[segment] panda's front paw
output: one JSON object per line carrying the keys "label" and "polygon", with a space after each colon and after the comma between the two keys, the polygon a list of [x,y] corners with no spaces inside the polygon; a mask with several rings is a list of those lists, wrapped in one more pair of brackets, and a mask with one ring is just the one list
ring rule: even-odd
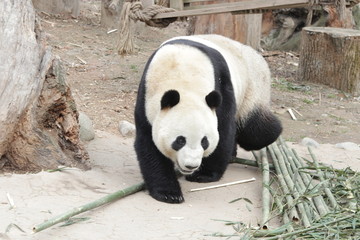
{"label": "panda's front paw", "polygon": [[186,176],[186,179],[187,181],[196,182],[204,183],[209,182],[213,182],[218,181],[221,177],[222,176],[218,173],[214,172],[203,172],[199,171],[201,172],[196,172],[190,175]]}
{"label": "panda's front paw", "polygon": [[171,191],[166,191],[162,190],[164,191],[151,191],[150,194],[156,200],[168,203],[180,203],[184,202],[184,199],[181,192]]}

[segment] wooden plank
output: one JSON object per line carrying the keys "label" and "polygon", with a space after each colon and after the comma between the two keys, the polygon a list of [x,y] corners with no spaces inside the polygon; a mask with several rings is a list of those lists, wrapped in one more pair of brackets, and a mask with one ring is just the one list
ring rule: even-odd
{"label": "wooden plank", "polygon": [[183,8],[184,4],[182,0],[170,0],[170,8],[172,8],[180,11],[184,9]]}
{"label": "wooden plank", "polygon": [[184,3],[194,3],[208,1],[210,0],[183,0]]}
{"label": "wooden plank", "polygon": [[166,13],[160,13],[153,17],[156,19],[161,18],[181,17],[212,14],[231,12],[234,12],[246,10],[257,9],[277,9],[284,8],[303,7],[308,5],[308,0],[245,0],[245,1],[230,3],[205,5],[205,7],[201,9],[195,9],[179,11],[172,12]]}

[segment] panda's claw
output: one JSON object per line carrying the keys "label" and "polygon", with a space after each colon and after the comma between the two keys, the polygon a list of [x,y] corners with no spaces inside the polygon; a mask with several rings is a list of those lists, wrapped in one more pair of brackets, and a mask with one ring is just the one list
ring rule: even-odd
{"label": "panda's claw", "polygon": [[162,202],[169,203],[180,203],[184,202],[184,199],[181,193],[179,194],[178,194],[171,192],[165,192],[164,191],[160,192],[150,193],[151,196],[155,199]]}
{"label": "panda's claw", "polygon": [[189,175],[185,177],[187,181],[203,183],[212,182],[218,181],[221,177],[221,174],[214,172],[204,173],[206,172],[196,172],[191,175]]}

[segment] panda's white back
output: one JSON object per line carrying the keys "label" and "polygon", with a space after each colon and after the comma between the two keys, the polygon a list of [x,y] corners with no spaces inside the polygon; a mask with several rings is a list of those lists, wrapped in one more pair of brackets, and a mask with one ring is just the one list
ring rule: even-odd
{"label": "panda's white back", "polygon": [[176,37],[167,41],[171,41],[175,39],[186,39],[195,41],[217,50],[222,54],[228,64],[231,76],[231,80],[234,88],[234,92],[237,105],[237,120],[241,116],[246,116],[252,109],[253,111],[255,105],[257,106],[261,105],[268,106],[270,102],[270,85],[271,81],[270,76],[270,71],[266,62],[262,56],[257,51],[250,47],[225,37],[213,34],[207,35],[199,35]]}

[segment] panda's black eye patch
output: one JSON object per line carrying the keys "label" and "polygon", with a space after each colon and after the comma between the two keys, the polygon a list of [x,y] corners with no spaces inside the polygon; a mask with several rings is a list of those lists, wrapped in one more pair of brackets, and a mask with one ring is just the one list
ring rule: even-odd
{"label": "panda's black eye patch", "polygon": [[174,142],[172,144],[172,148],[176,151],[180,150],[184,145],[185,147],[186,142],[186,138],[182,136],[178,136]]}
{"label": "panda's black eye patch", "polygon": [[202,138],[201,143],[202,148],[205,150],[209,147],[209,142],[206,136]]}

